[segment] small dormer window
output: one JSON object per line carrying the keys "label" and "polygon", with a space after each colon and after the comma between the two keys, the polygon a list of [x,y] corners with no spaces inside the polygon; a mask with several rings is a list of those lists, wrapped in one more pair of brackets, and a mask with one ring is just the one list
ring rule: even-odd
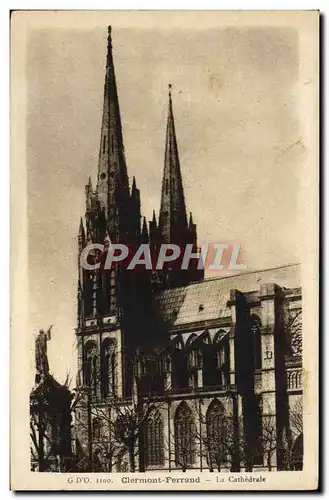
{"label": "small dormer window", "polygon": [[204,306],[205,305],[201,304],[199,306],[199,312],[202,312],[204,310]]}

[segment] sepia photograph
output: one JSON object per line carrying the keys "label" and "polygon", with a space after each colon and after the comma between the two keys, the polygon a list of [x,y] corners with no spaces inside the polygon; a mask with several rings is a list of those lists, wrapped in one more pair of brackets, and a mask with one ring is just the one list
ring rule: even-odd
{"label": "sepia photograph", "polygon": [[12,248],[18,260],[12,261],[11,433],[12,489],[155,489],[223,489],[317,489],[318,448],[317,381],[318,337],[318,236],[318,11],[161,12],[25,11],[12,16]]}

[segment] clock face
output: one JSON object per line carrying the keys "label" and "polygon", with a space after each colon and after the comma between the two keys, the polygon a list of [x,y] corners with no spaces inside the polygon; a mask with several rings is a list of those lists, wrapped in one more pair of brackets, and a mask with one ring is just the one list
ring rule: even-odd
{"label": "clock face", "polygon": [[302,315],[301,310],[291,314],[290,321],[290,331],[291,349],[293,356],[302,356]]}

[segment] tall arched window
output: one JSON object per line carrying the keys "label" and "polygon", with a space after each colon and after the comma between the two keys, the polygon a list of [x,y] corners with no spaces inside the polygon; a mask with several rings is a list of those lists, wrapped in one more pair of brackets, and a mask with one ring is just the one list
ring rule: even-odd
{"label": "tall arched window", "polygon": [[116,370],[116,362],[115,341],[112,339],[105,339],[102,345],[102,391],[104,398],[111,394],[115,394],[116,390],[115,376]]}
{"label": "tall arched window", "polygon": [[186,402],[182,402],[178,407],[176,411],[174,420],[175,440],[175,462],[176,466],[181,468],[184,470],[193,465],[195,461],[195,440],[196,428],[191,410]]}
{"label": "tall arched window", "polygon": [[163,426],[163,422],[160,414],[157,410],[148,420],[146,424],[145,435],[145,452],[146,466],[164,466],[164,443]]}
{"label": "tall arched window", "polygon": [[203,361],[201,352],[198,345],[196,341],[197,336],[192,334],[188,341],[186,345],[187,349],[188,386],[195,389],[198,387],[198,370],[202,368]]}
{"label": "tall arched window", "polygon": [[227,457],[228,453],[227,444],[228,439],[227,434],[230,431],[229,426],[229,419],[226,419],[223,405],[218,400],[214,400],[209,406],[206,417],[207,433],[207,450],[209,467],[211,471],[215,469],[220,470],[223,465],[227,462]]}
{"label": "tall arched window", "polygon": [[255,316],[254,314],[250,316],[250,329],[252,336],[253,349],[254,365],[254,369],[261,369],[261,323],[260,319],[256,314]]}
{"label": "tall arched window", "polygon": [[215,349],[214,353],[216,366],[216,385],[219,385],[223,387],[227,386],[229,383],[229,336],[225,330],[219,330],[215,336],[213,342]]}
{"label": "tall arched window", "polygon": [[93,395],[97,395],[97,384],[98,380],[97,371],[97,348],[95,342],[91,341],[86,343],[84,351],[84,381],[85,385],[91,388]]}

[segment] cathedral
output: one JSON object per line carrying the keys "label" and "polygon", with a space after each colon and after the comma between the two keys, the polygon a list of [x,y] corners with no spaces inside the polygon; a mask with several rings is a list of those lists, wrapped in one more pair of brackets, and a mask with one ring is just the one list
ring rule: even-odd
{"label": "cathedral", "polygon": [[187,269],[182,269],[180,263],[167,263],[162,269],[138,267],[132,271],[124,264],[115,263],[108,270],[104,264],[111,243],[124,244],[132,251],[142,244],[149,245],[152,256],[157,256],[162,244],[176,244],[183,250],[189,244],[197,254],[197,227],[186,207],[174,118],[172,89],[169,85],[169,96],[160,209],[148,224],[141,212],[140,191],[135,177],[129,183],[113,58],[111,28],[108,32],[105,83],[97,178],[97,184],[94,188],[90,179],[85,188],[86,210],[78,231],[78,256],[90,244],[100,243],[104,250],[90,252],[89,261],[97,265],[97,269],[90,270],[78,265],[77,326],[76,330],[78,366],[74,436],[80,470],[115,472],[194,470],[213,471],[252,471],[301,470],[303,466],[302,311],[301,271],[298,264],[218,278],[205,278],[203,269],[198,269],[197,260],[191,259]]}

